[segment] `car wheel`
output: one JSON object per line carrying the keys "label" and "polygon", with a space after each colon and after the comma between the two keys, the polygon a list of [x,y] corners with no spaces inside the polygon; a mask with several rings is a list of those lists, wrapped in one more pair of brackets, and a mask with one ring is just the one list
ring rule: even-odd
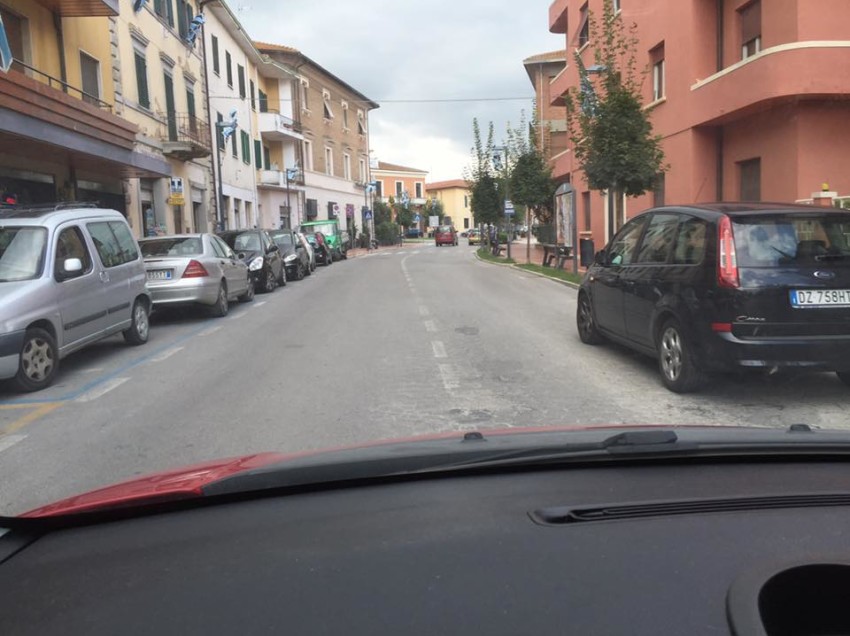
{"label": "car wheel", "polygon": [[704,376],[696,366],[692,347],[685,337],[677,320],[669,319],[663,324],[658,342],[659,365],[664,385],[670,390],[677,393],[686,393],[696,390],[704,381]]}
{"label": "car wheel", "polygon": [[26,331],[22,348],[20,353],[18,371],[14,379],[14,384],[19,390],[29,392],[40,390],[50,385],[54,379],[59,367],[59,361],[58,352],[54,338],[46,330],[39,328],[31,328]]}
{"label": "car wheel", "polygon": [[211,308],[211,314],[216,317],[224,317],[228,314],[229,308],[227,289],[226,285],[223,280],[219,286],[217,299],[215,304]]}
{"label": "car wheel", "polygon": [[255,296],[255,288],[253,280],[249,275],[248,280],[248,287],[245,293],[238,298],[240,302],[250,302],[254,300]]}
{"label": "car wheel", "polygon": [[303,280],[306,274],[305,273],[305,268],[303,262],[299,262],[296,269],[296,280]]}
{"label": "car wheel", "polygon": [[595,345],[603,342],[603,338],[599,332],[594,321],[592,307],[589,299],[586,293],[581,293],[578,300],[577,313],[576,319],[579,336],[582,342],[589,345]]}
{"label": "car wheel", "polygon": [[263,286],[263,292],[268,293],[273,292],[276,287],[276,278],[270,267],[266,272],[266,274]]}
{"label": "car wheel", "polygon": [[140,300],[136,300],[133,306],[131,317],[131,323],[130,327],[122,332],[124,338],[127,343],[135,346],[144,344],[148,341],[149,335],[149,313],[146,304]]}

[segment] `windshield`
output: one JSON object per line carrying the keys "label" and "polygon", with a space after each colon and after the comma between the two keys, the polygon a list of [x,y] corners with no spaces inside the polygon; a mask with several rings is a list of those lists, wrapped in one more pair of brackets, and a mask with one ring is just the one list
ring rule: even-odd
{"label": "windshield", "polygon": [[45,228],[29,227],[0,227],[0,282],[12,282],[38,278],[41,273],[45,258],[45,246],[47,238],[47,232]]}
{"label": "windshield", "polygon": [[0,0],[0,100],[0,512],[13,514],[110,484],[196,463],[267,452],[290,455],[401,438],[540,428],[687,426],[784,429],[795,424],[850,431],[850,0],[464,0],[395,1],[155,0]]}
{"label": "windshield", "polygon": [[203,253],[203,247],[200,237],[174,237],[172,238],[152,239],[140,241],[140,248],[144,257],[183,256],[188,256],[199,255]]}

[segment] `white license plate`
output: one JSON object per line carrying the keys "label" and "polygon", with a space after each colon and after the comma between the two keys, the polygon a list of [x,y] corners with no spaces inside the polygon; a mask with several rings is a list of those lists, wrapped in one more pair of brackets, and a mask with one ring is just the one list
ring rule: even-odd
{"label": "white license plate", "polygon": [[813,307],[817,308],[822,307],[850,306],[850,290],[846,289],[820,289],[816,290],[790,290],[790,302],[793,307]]}
{"label": "white license plate", "polygon": [[147,272],[147,280],[170,280],[172,277],[172,270],[151,270]]}

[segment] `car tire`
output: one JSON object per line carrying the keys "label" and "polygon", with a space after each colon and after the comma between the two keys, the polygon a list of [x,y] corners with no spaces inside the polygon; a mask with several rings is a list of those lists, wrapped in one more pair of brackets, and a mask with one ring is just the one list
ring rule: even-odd
{"label": "car tire", "polygon": [[684,334],[678,320],[670,318],[664,323],[659,333],[658,342],[658,355],[659,367],[665,387],[676,393],[686,393],[694,391],[705,381],[704,375],[696,365],[695,357],[692,346]]}
{"label": "car tire", "polygon": [[148,341],[150,328],[149,315],[149,311],[146,303],[139,299],[134,302],[131,314],[131,326],[121,333],[126,341],[129,345],[137,346],[144,344]]}
{"label": "car tire", "polygon": [[271,293],[276,287],[276,278],[270,267],[266,272],[265,279],[263,285],[263,289],[264,293]]}
{"label": "car tire", "polygon": [[215,317],[224,317],[228,314],[229,308],[228,294],[226,285],[223,280],[219,285],[216,303],[210,308],[210,313]]}
{"label": "car tire", "polygon": [[303,280],[306,275],[304,266],[303,262],[299,262],[296,269],[296,277],[295,275],[296,280]]}
{"label": "car tire", "polygon": [[27,330],[24,337],[24,342],[20,353],[18,371],[13,381],[15,387],[21,391],[28,392],[38,391],[50,385],[54,380],[59,368],[59,360],[58,351],[55,340],[51,334],[43,329],[34,327]]}
{"label": "car tire", "polygon": [[255,288],[253,280],[249,275],[248,280],[248,287],[245,293],[238,297],[239,302],[250,302],[254,300],[255,296]]}
{"label": "car tire", "polygon": [[602,343],[604,339],[597,329],[590,300],[586,293],[581,293],[578,299],[576,317],[577,330],[580,338],[583,343],[589,345],[596,345]]}

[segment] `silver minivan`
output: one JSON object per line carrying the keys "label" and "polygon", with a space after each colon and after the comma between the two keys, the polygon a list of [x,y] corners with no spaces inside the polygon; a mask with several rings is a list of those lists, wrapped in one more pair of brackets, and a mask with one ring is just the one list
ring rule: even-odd
{"label": "silver minivan", "polygon": [[18,389],[26,391],[40,390],[51,384],[57,373],[60,359],[91,343],[118,332],[132,345],[140,345],[148,341],[151,300],[146,285],[145,269],[138,246],[124,217],[118,211],[87,207],[83,204],[65,204],[60,207],[0,209],[0,380],[12,379]]}

